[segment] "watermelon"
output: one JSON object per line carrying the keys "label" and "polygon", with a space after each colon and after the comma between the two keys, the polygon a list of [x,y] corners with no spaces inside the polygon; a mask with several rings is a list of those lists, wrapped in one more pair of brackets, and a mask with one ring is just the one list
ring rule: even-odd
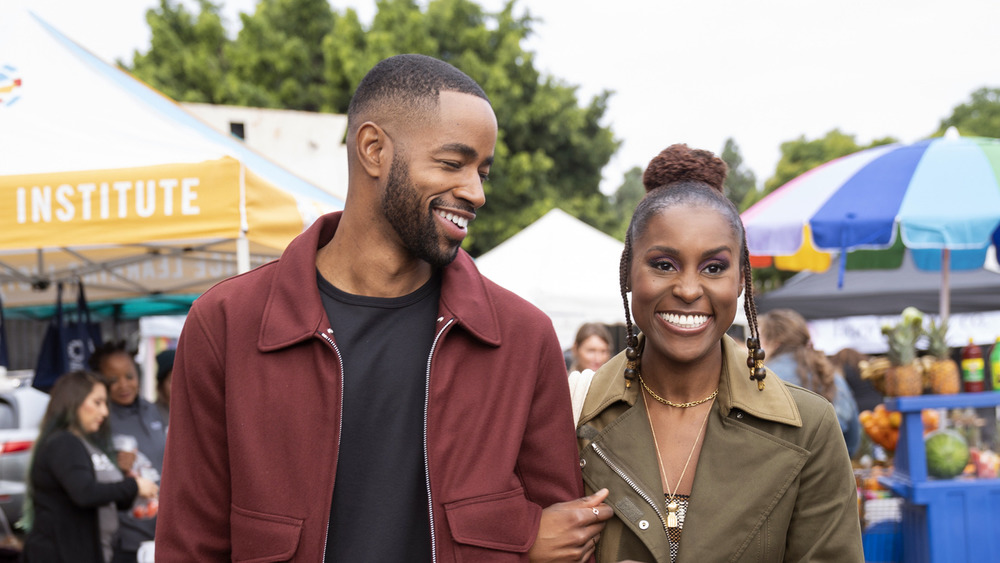
{"label": "watermelon", "polygon": [[932,432],[925,436],[925,445],[928,475],[945,479],[954,477],[961,474],[969,461],[970,456],[969,447],[964,437],[954,430],[946,429]]}

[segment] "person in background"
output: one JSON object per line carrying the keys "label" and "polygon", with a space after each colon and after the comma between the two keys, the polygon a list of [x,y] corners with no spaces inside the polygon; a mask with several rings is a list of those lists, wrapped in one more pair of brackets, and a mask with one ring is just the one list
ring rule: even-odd
{"label": "person in background", "polygon": [[[141,476],[159,482],[163,465],[167,426],[156,406],[140,396],[138,371],[132,355],[127,351],[124,342],[108,342],[96,350],[90,359],[92,367],[104,377],[109,389],[110,424],[113,444],[116,450],[118,467],[128,475]],[[141,542],[153,540],[157,516],[138,518],[129,511],[121,511],[119,515],[121,524],[114,555],[113,563],[135,563]]]}
{"label": "person in background", "polygon": [[796,311],[789,309],[776,309],[758,317],[761,345],[770,351],[766,366],[782,379],[820,394],[833,404],[849,453],[853,456],[857,451],[861,441],[861,429],[858,406],[845,380],[823,353],[813,347],[806,320]]}
{"label": "person in background", "polygon": [[571,358],[569,380],[574,421],[578,420],[586,394],[595,371],[611,357],[612,336],[606,326],[600,323],[584,323],[578,330],[573,345],[570,350]]}
{"label": "person in background", "polygon": [[164,423],[169,424],[169,409],[171,393],[171,385],[175,350],[171,349],[167,349],[162,351],[156,355],[157,371],[156,375],[157,387],[157,396],[155,404]]}
{"label": "person in background", "polygon": [[193,303],[178,342],[174,367],[172,413],[156,543],[157,561],[408,561],[581,561],[588,557],[611,508],[602,504],[603,493],[583,499],[564,359],[550,319],[527,302],[483,277],[461,245],[485,200],[484,185],[493,163],[498,123],[487,96],[475,81],[448,63],[421,55],[398,55],[379,62],[362,78],[349,105],[346,141],[349,189],[343,211],[324,215],[286,247],[280,259],[217,284]]}
{"label": "person in background", "polygon": [[860,366],[862,361],[866,361],[868,357],[854,348],[844,348],[829,358],[835,367],[839,368],[852,393],[859,411],[872,410],[877,405],[883,402],[883,396],[869,381],[862,378]]}
{"label": "person in background", "polygon": [[158,493],[157,484],[143,477],[124,477],[107,453],[110,449],[106,384],[98,374],[78,370],[59,377],[50,391],[50,398],[33,452],[28,473],[28,499],[22,524],[27,531],[22,557],[25,563],[53,562],[108,563],[112,557],[112,540],[118,528],[117,508],[127,509],[137,497],[152,498]]}
{"label": "person in background", "polygon": [[[864,561],[855,480],[833,407],[824,398],[778,380],[766,367],[758,334],[748,249],[738,209],[723,195],[726,163],[710,152],[672,144],[651,161],[642,178],[647,192],[636,208],[628,228],[619,271],[627,334],[627,348],[599,369],[591,383],[577,431],[583,476],[588,493],[606,487],[615,513],[602,532],[596,549],[599,562],[795,561],[852,563]],[[727,333],[734,320],[742,291],[750,334],[745,351]],[[632,315],[642,335],[633,333]]]}
{"label": "person in background", "polygon": [[571,350],[572,362],[569,367],[569,371],[582,371],[587,369],[595,371],[611,357],[611,349],[613,341],[610,331],[601,323],[592,322],[581,325],[577,333]]}

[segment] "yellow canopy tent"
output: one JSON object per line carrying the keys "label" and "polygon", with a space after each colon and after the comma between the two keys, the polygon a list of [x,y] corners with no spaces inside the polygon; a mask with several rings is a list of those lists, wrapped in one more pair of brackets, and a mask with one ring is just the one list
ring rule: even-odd
{"label": "yellow canopy tent", "polygon": [[286,244],[321,214],[341,208],[343,202],[255,153],[239,141],[214,131],[167,98],[81,48],[33,14],[0,0],[0,288],[6,308],[54,303],[54,282],[83,280],[90,301],[127,300],[160,295],[197,295],[221,279],[277,257]]}

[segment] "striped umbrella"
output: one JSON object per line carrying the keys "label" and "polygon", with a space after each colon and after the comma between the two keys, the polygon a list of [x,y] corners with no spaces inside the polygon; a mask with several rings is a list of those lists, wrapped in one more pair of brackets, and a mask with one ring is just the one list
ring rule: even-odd
{"label": "striped umbrella", "polygon": [[927,139],[911,144],[894,144],[864,150],[821,165],[783,185],[742,214],[753,266],[775,265],[778,269],[825,271],[836,256],[842,277],[845,268],[895,268],[901,263],[904,249],[909,249],[918,268],[942,271],[941,316],[948,316],[948,271],[983,268],[990,246],[1000,246],[1000,139],[959,136],[953,128],[942,138]]}

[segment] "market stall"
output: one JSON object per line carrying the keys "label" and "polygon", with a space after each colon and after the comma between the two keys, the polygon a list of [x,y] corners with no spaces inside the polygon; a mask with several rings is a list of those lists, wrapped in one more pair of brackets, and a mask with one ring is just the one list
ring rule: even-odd
{"label": "market stall", "polygon": [[188,302],[217,281],[277,257],[286,244],[322,213],[342,208],[341,201],[257,154],[236,139],[214,131],[171,100],[90,53],[23,8],[0,3],[0,155],[0,285],[5,307],[52,306],[56,282],[83,282],[93,306],[112,301],[119,304],[140,298],[155,302],[170,294]]}

